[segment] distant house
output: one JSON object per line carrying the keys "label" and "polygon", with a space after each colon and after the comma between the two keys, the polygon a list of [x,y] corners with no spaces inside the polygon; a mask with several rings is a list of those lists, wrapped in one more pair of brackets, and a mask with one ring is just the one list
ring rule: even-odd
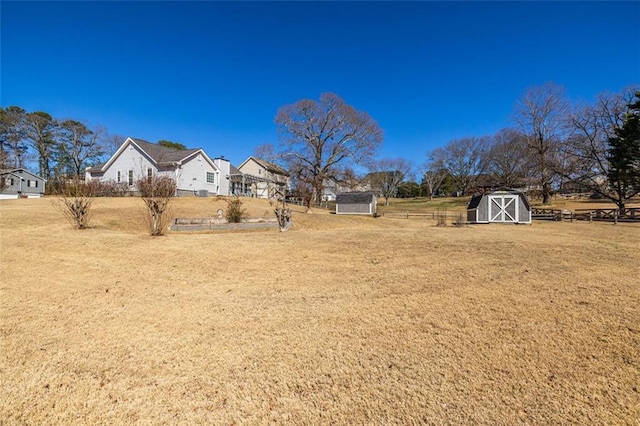
{"label": "distant house", "polygon": [[352,192],[340,193],[336,195],[336,214],[355,214],[374,215],[376,212],[377,199],[374,192],[369,191],[365,192]]}
{"label": "distant house", "polygon": [[471,223],[531,223],[531,207],[524,192],[508,188],[500,188],[494,191],[488,192],[472,197],[467,209],[467,221]]}
{"label": "distant house", "polygon": [[337,196],[339,193],[356,192],[371,192],[371,187],[369,184],[358,181],[354,179],[350,181],[338,183],[332,180],[325,180],[323,183],[323,188],[322,201],[335,201]]}
{"label": "distant house", "polygon": [[290,175],[286,170],[275,164],[265,160],[251,156],[239,166],[238,170],[242,175],[241,177],[242,181],[239,187],[244,194],[259,198],[275,198],[278,193],[285,195],[290,186]]}
{"label": "distant house", "polygon": [[23,168],[0,170],[0,199],[14,199],[22,197],[33,198],[38,198],[44,195],[45,191],[45,186],[46,180],[30,172]]}
{"label": "distant house", "polygon": [[176,179],[177,187],[177,195],[229,195],[230,191],[231,167],[230,162],[222,158],[210,159],[204,151],[200,148],[181,150],[155,144],[139,139],[129,137],[106,163],[95,167],[87,168],[85,174],[86,181],[97,179],[105,181],[111,181],[127,185],[132,193],[136,191],[135,182],[143,177],[156,175],[163,176],[169,176]]}

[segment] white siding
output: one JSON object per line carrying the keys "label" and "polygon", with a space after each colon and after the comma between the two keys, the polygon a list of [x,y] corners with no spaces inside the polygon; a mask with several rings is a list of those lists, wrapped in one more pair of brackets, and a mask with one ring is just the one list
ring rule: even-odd
{"label": "white siding", "polygon": [[134,178],[134,182],[147,175],[147,168],[152,168],[154,174],[157,173],[157,169],[145,154],[139,150],[134,144],[129,144],[112,163],[101,178],[104,181],[117,181],[117,172],[121,171],[121,182],[127,183],[129,170],[133,170]]}
{"label": "white siding", "polygon": [[227,159],[217,158],[213,160],[220,172],[220,176],[219,185],[219,195],[230,195],[230,163]]}
{"label": "white siding", "polygon": [[[195,156],[184,163],[178,173],[178,190],[187,191],[195,191],[206,190],[213,194],[227,195],[219,192],[220,172],[212,166],[200,153]],[[206,179],[206,172],[215,173],[215,183],[208,183]]]}

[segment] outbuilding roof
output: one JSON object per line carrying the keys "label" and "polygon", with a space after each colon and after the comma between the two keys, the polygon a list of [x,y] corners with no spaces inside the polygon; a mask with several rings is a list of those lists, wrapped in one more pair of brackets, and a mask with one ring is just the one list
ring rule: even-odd
{"label": "outbuilding roof", "polygon": [[374,200],[375,194],[369,190],[365,192],[352,192],[340,193],[336,195],[336,203],[341,204],[369,204]]}

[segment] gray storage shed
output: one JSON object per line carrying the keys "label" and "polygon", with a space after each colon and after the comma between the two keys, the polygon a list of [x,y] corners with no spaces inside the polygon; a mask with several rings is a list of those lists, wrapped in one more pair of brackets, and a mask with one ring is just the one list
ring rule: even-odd
{"label": "gray storage shed", "polygon": [[336,214],[359,214],[372,215],[376,213],[376,206],[377,200],[375,194],[372,192],[348,192],[346,193],[340,193],[336,195]]}
{"label": "gray storage shed", "polygon": [[473,197],[470,202],[467,208],[467,222],[474,223],[531,223],[531,207],[525,193],[520,191],[508,188],[499,188],[499,189],[479,195]]}

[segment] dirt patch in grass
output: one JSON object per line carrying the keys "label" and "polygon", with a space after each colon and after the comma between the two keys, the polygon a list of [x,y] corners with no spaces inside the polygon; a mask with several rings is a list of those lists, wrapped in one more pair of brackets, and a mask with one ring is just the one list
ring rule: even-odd
{"label": "dirt patch in grass", "polygon": [[[284,234],[276,230],[242,233],[171,233],[164,237],[150,238],[138,220],[140,199],[97,199],[93,229],[73,231],[47,199],[0,201],[0,236],[2,275],[0,287],[0,424],[120,424],[127,423],[252,424],[636,424],[640,414],[640,238],[640,226],[629,224],[535,222],[529,226],[495,225],[438,228],[431,221],[339,216],[320,211],[308,216],[294,208],[294,229]],[[183,217],[204,217],[204,210],[214,215],[218,199],[176,199],[173,214]],[[249,215],[260,216],[272,208],[265,200],[247,200]]]}

